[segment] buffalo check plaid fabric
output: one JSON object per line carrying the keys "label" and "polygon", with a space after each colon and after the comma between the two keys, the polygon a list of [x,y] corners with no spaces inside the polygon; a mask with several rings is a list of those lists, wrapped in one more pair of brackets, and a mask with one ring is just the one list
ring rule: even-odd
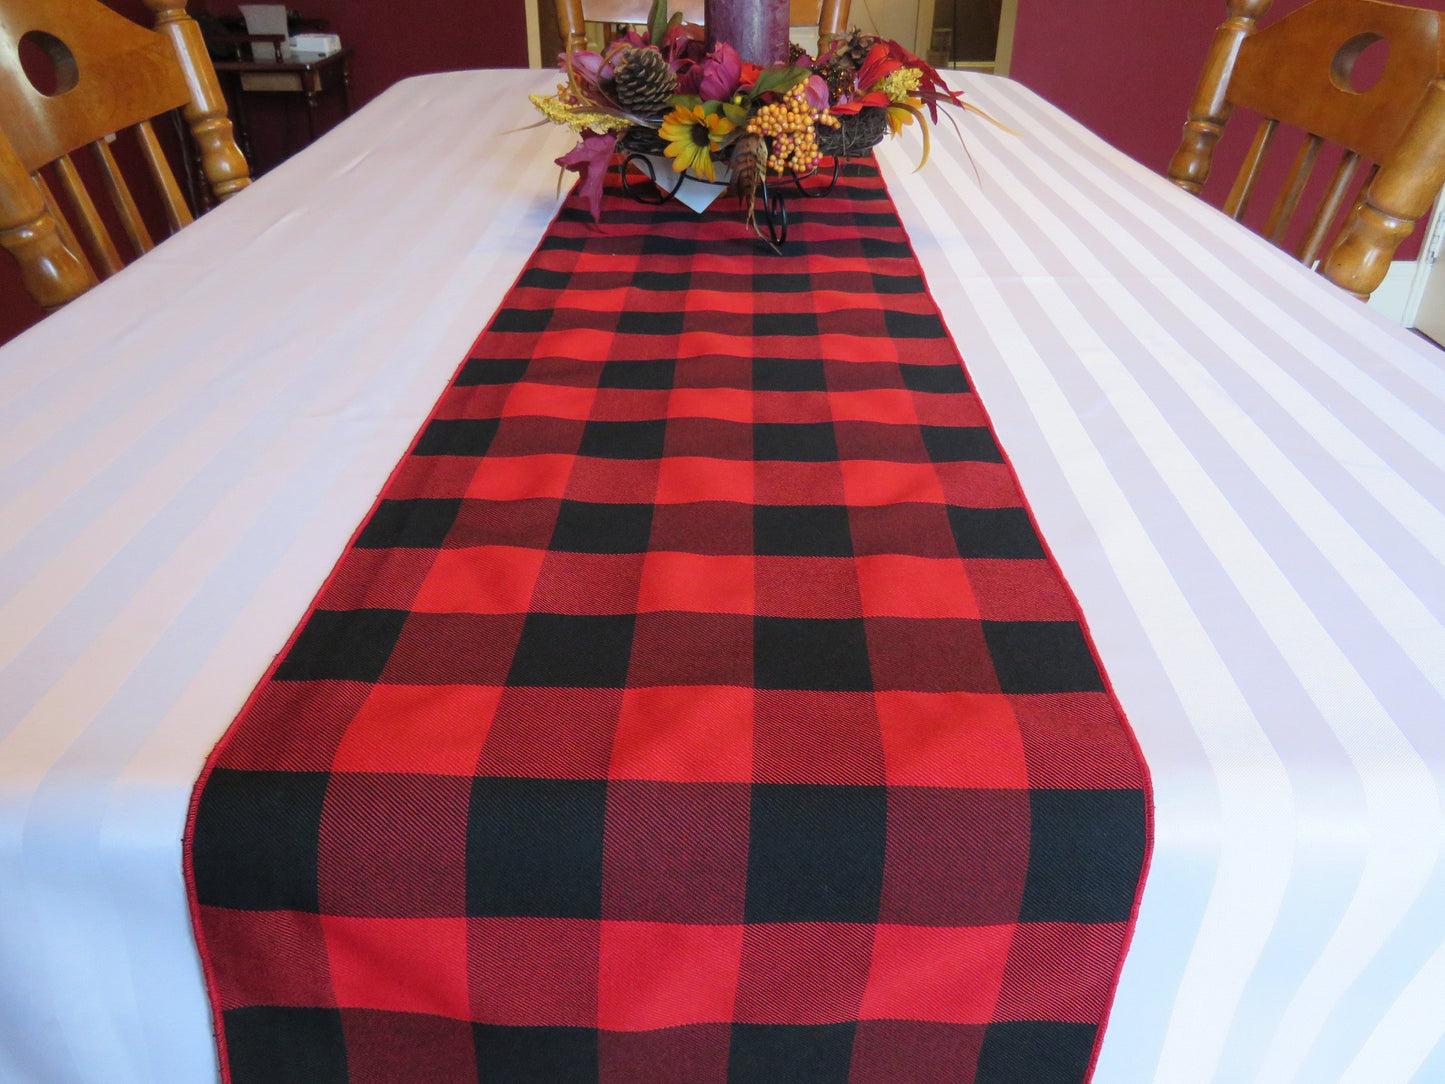
{"label": "buffalo check plaid fabric", "polygon": [[609,194],[601,229],[569,201],[394,474],[298,631],[213,755],[197,788],[186,850],[196,929],[213,1001],[224,1073],[232,1084],[360,1082],[1071,1082],[1088,1077],[1133,919],[1150,837],[1147,777],[1060,575],[1045,549],[926,287],[875,166],[853,163],[834,193],[800,206],[783,256],[748,239],[733,213],[644,208]]}

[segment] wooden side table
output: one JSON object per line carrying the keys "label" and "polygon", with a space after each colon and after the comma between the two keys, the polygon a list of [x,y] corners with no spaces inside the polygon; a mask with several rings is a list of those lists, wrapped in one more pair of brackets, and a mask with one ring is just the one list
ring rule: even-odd
{"label": "wooden side table", "polygon": [[307,145],[316,138],[316,114],[320,100],[324,95],[339,92],[342,97],[345,117],[353,112],[348,62],[354,46],[344,46],[341,50],[320,59],[305,61],[257,61],[253,60],[215,61],[213,65],[233,105],[233,121],[239,146],[255,170],[256,162],[250,136],[246,99],[248,94],[301,94],[306,98]]}

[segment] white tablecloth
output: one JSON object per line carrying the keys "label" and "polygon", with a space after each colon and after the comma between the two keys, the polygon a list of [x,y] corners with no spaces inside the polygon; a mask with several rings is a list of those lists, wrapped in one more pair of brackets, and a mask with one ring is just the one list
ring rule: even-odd
{"label": "white tablecloth", "polygon": [[[1023,135],[964,120],[969,155],[939,129],[929,167],[912,174],[917,142],[889,144],[878,155],[933,291],[1084,614],[1153,772],[1158,816],[1153,868],[1096,1077],[1097,1081],[1445,1081],[1445,863],[1440,862],[1445,732],[1445,357],[1107,146],[1016,83],[957,75],[970,97]],[[552,72],[436,74],[399,84],[320,142],[0,353],[0,1081],[30,1084],[208,1081],[216,1068],[180,873],[180,840],[190,788],[204,757],[293,627],[445,382],[537,243],[554,210],[561,130],[512,131],[535,119],[524,94],[553,85]]]}

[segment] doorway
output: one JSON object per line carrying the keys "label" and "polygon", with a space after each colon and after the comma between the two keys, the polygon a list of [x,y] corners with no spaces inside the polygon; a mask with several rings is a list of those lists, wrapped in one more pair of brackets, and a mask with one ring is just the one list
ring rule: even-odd
{"label": "doorway", "polygon": [[929,28],[927,41],[919,41],[919,54],[936,68],[955,68],[984,71],[1007,76],[1010,66],[1018,0],[920,0],[920,24]]}

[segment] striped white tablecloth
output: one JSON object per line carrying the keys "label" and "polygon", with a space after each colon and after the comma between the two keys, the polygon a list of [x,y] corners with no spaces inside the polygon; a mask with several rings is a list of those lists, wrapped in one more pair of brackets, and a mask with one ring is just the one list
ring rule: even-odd
{"label": "striped white tablecloth", "polygon": [[[945,128],[924,171],[908,139],[878,154],[931,286],[1092,632],[1153,771],[1158,815],[1153,869],[1096,1078],[1100,1081],[1445,1081],[1445,863],[1441,863],[1445,712],[1445,358],[1109,147],[1016,83],[958,75],[970,97],[1023,135],[964,120],[971,161]],[[401,83],[302,155],[0,352],[0,1077],[15,1084],[203,1082],[216,1073],[205,1002],[185,909],[178,848],[190,788],[203,758],[287,636],[454,368],[535,245],[553,212],[561,130],[510,131],[534,119],[524,94],[553,85],[553,74],[518,71],[434,75]]]}

